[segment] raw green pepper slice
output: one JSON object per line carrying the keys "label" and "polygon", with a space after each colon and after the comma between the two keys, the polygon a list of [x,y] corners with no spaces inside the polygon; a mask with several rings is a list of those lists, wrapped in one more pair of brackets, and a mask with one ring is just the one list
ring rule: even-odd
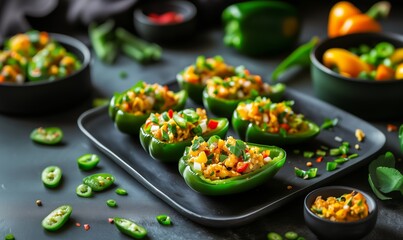
{"label": "raw green pepper slice", "polygon": [[[151,110],[146,113],[142,114],[134,114],[125,110],[119,106],[126,101],[129,93],[134,92],[145,91],[145,95],[147,93],[149,85],[142,81],[140,81],[129,89],[121,93],[116,93],[111,99],[108,110],[108,113],[114,124],[117,129],[123,133],[131,135],[138,135],[140,127],[141,127],[152,112],[159,112],[164,111],[169,109],[162,109],[163,102],[161,104],[162,99],[157,100],[157,96],[154,104]],[[186,91],[182,90],[174,94],[178,99],[176,104],[170,107],[171,109],[176,110],[180,110],[184,108],[188,96]]]}
{"label": "raw green pepper slice", "polygon": [[119,231],[128,236],[132,237],[136,239],[140,239],[144,238],[147,234],[147,230],[143,227],[130,220],[122,218],[115,217],[113,220],[115,225]]}
{"label": "raw green pepper slice", "polygon": [[[252,96],[249,98],[235,99],[229,100],[231,99],[224,99],[209,95],[206,87],[203,92],[203,104],[209,111],[218,116],[225,117],[229,119],[232,117],[234,111],[239,103],[244,100],[253,99],[259,95]],[[274,102],[280,101],[285,91],[286,86],[282,83],[278,83],[271,86],[271,92],[265,97],[269,97]]]}
{"label": "raw green pepper slice", "polygon": [[81,197],[87,198],[92,197],[92,188],[89,186],[85,184],[79,184],[81,185],[77,186],[76,190],[76,194]]}
{"label": "raw green pepper slice", "polygon": [[[281,148],[274,146],[270,146],[251,143],[247,143],[248,146],[253,147],[257,147],[261,149],[261,151],[270,150],[270,155],[268,156],[271,160],[262,167],[254,171],[237,176],[216,180],[207,179],[200,170],[195,170],[193,164],[188,164],[190,148],[197,148],[198,141],[191,146],[186,148],[183,156],[180,160],[178,166],[179,171],[188,186],[198,192],[207,195],[225,195],[237,193],[249,190],[258,186],[269,180],[271,178],[279,171],[286,161],[286,152]],[[207,142],[213,142],[220,138],[213,136]],[[242,156],[242,151],[240,153]]]}
{"label": "raw green pepper slice", "polygon": [[[147,126],[144,123],[140,130],[140,140],[141,144],[145,151],[149,153],[152,158],[159,160],[163,162],[177,162],[182,157],[186,147],[192,145],[193,135],[188,137],[188,138],[178,142],[169,142],[156,138]],[[212,118],[208,120],[206,128],[211,129],[204,133],[196,133],[196,135],[200,135],[206,140],[212,136],[217,135],[221,137],[225,137],[229,127],[229,123],[228,119],[224,118]],[[187,127],[187,120],[181,117],[176,113],[172,113],[172,118],[180,128]],[[192,130],[193,132],[201,126],[199,125]],[[168,133],[167,133],[162,130],[164,134],[169,137]],[[208,126],[213,125],[215,126]]]}
{"label": "raw green pepper slice", "polygon": [[172,225],[171,218],[167,215],[164,214],[156,216],[156,220],[162,225]]}
{"label": "raw green pepper slice", "polygon": [[48,188],[56,188],[61,182],[62,174],[62,170],[57,166],[48,166],[42,171],[41,178],[44,185]]}
{"label": "raw green pepper slice", "polygon": [[72,212],[72,207],[68,205],[62,205],[54,210],[47,216],[42,220],[42,227],[47,230],[50,231],[55,231],[59,229],[68,221],[70,216]]}
{"label": "raw green pepper slice", "polygon": [[85,177],[83,180],[83,184],[85,184],[92,188],[92,190],[98,192],[98,191],[102,191],[108,188],[114,183],[115,179],[115,178],[112,174],[106,173],[98,173]]}
{"label": "raw green pepper slice", "polygon": [[95,168],[100,161],[100,157],[98,155],[94,154],[85,154],[81,156],[77,159],[77,161],[78,167],[82,170],[87,171]]}
{"label": "raw green pepper slice", "polygon": [[282,1],[248,1],[246,2],[236,3],[229,6],[222,12],[222,19],[225,29],[224,43],[228,46],[235,48],[239,52],[250,55],[259,55],[279,53],[279,52],[290,49],[298,41],[301,25],[300,17],[297,10],[294,6]]}
{"label": "raw green pepper slice", "polygon": [[48,127],[46,128],[40,127],[33,130],[30,135],[31,140],[38,143],[48,145],[53,145],[57,144],[61,142],[63,137],[63,132],[60,128],[56,127]]}

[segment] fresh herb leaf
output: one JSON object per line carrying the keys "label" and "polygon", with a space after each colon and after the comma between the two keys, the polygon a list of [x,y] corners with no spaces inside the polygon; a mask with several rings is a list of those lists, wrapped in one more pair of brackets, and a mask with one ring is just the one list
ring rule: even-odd
{"label": "fresh herb leaf", "polygon": [[197,137],[193,142],[193,143],[191,147],[193,151],[196,151],[198,148],[199,150],[200,144],[204,142],[204,139],[201,137]]}
{"label": "fresh herb leaf", "polygon": [[332,128],[336,126],[338,122],[338,118],[331,119],[327,118],[325,118],[325,119],[321,126],[321,129],[327,129]]}
{"label": "fresh herb leaf", "polygon": [[280,136],[285,138],[287,136],[287,132],[284,128],[280,128],[279,131]]}
{"label": "fresh herb leaf", "polygon": [[398,170],[394,168],[384,167],[378,167],[376,170],[376,174],[379,184],[379,190],[384,193],[388,193],[394,191],[400,191],[403,195],[403,176]]}
{"label": "fresh herb leaf", "polygon": [[377,159],[373,160],[369,165],[369,173],[374,184],[378,189],[379,185],[378,180],[376,174],[376,169],[381,166],[386,167],[395,168],[395,160],[394,156],[391,152],[387,152],[383,155],[380,155]]}
{"label": "fresh herb leaf", "polygon": [[222,153],[219,157],[219,161],[222,162],[226,159],[228,158],[228,156],[223,154]]}
{"label": "fresh herb leaf", "polygon": [[169,135],[166,131],[162,130],[161,129],[162,133],[162,137],[164,141],[168,141],[169,139]]}
{"label": "fresh herb leaf", "polygon": [[372,180],[370,173],[368,176],[368,181],[371,188],[376,196],[381,200],[389,200],[393,198],[386,196],[379,191],[375,186],[375,185]]}
{"label": "fresh herb leaf", "polygon": [[194,133],[198,136],[202,135],[202,129],[200,125],[196,126],[193,130]]}

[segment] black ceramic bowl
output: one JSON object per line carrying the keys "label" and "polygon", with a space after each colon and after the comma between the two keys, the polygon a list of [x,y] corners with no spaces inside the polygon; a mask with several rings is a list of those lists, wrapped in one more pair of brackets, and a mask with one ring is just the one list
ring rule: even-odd
{"label": "black ceramic bowl", "polygon": [[26,115],[33,115],[61,111],[73,106],[90,96],[91,91],[90,64],[91,55],[89,50],[81,41],[65,35],[52,33],[51,37],[64,46],[66,50],[76,55],[82,64],[81,69],[66,77],[50,81],[47,80],[35,82],[27,82],[22,84],[6,83],[0,84],[0,112],[9,114]]}
{"label": "black ceramic bowl", "polygon": [[[343,186],[327,186],[314,190],[307,195],[304,201],[304,217],[306,224],[312,232],[313,232],[317,235],[319,239],[334,240],[339,240],[341,239],[346,240],[359,239],[363,237],[373,230],[377,220],[378,210],[376,202],[370,195],[360,190],[354,188]],[[320,196],[324,199],[331,196],[337,197],[347,193],[351,193],[353,191],[360,192],[366,199],[369,210],[369,215],[365,218],[352,222],[335,222],[320,217],[313,213],[310,209],[316,198],[316,197]]]}
{"label": "black ceramic bowl", "polygon": [[[165,1],[147,1],[138,7],[134,12],[134,25],[137,32],[141,37],[149,41],[162,42],[183,41],[192,35],[196,27],[196,16],[197,10],[194,4],[189,1],[181,0],[167,0]],[[183,21],[176,23],[159,24],[150,20],[148,16],[151,13],[162,14],[167,12],[175,12],[183,16]]]}
{"label": "black ceramic bowl", "polygon": [[322,63],[322,56],[327,49],[334,48],[345,48],[356,47],[362,44],[367,44],[373,46],[380,42],[386,41],[392,44],[397,48],[403,47],[403,36],[390,33],[362,33],[358,34],[354,34],[323,40],[311,53],[310,57],[312,62],[311,69],[314,93],[318,98],[328,102],[365,119],[378,120],[399,119],[403,119],[403,113],[401,105],[403,102],[403,80],[396,80],[374,81],[344,77],[326,67]]}

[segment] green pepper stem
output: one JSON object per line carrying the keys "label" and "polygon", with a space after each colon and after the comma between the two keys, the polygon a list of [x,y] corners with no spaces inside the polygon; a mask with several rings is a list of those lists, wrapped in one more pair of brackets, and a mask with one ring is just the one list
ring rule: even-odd
{"label": "green pepper stem", "polygon": [[285,59],[279,64],[273,72],[271,78],[272,76],[272,81],[277,81],[278,78],[285,72],[290,68],[294,66],[308,67],[310,64],[310,54],[313,49],[317,44],[319,42],[319,38],[315,36],[308,42],[302,45],[295,50]]}
{"label": "green pepper stem", "polygon": [[366,12],[366,16],[367,15],[374,19],[386,18],[389,14],[391,8],[391,4],[387,1],[381,1],[376,3]]}

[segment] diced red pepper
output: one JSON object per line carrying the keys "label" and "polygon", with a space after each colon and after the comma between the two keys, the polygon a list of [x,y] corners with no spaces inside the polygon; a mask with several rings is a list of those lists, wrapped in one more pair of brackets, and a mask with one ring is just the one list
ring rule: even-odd
{"label": "diced red pepper", "polygon": [[86,231],[90,230],[90,225],[88,224],[84,224],[84,230]]}
{"label": "diced red pepper", "polygon": [[208,125],[207,124],[208,128],[209,128],[213,130],[217,128],[218,124],[218,121],[213,120],[209,120]]}
{"label": "diced red pepper", "polygon": [[148,14],[149,20],[155,23],[162,24],[168,24],[175,23],[179,23],[183,21],[183,17],[181,14],[171,11],[160,14],[154,13],[152,13]]}
{"label": "diced red pepper", "polygon": [[173,113],[174,113],[172,109],[169,109],[168,112],[168,116],[171,118],[173,118]]}
{"label": "diced red pepper", "polygon": [[392,132],[397,131],[397,126],[393,124],[387,124],[387,130],[388,132]]}
{"label": "diced red pepper", "polygon": [[238,162],[237,165],[236,171],[239,173],[240,173],[244,172],[247,168],[249,164],[249,163],[242,162]]}
{"label": "diced red pepper", "polygon": [[290,129],[290,125],[286,123],[282,123],[281,125],[280,123],[280,128],[282,128],[287,131]]}
{"label": "diced red pepper", "polygon": [[320,156],[316,158],[316,162],[320,163],[321,161],[322,163],[323,157],[324,156]]}

